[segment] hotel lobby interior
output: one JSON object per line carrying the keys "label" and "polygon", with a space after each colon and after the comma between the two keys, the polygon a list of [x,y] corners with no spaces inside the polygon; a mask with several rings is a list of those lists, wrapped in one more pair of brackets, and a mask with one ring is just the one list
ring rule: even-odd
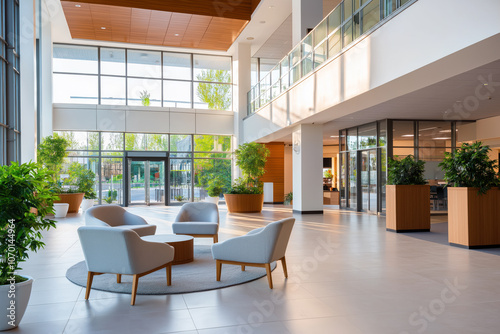
{"label": "hotel lobby interior", "polygon": [[[8,215],[15,200],[7,185],[9,166],[36,161],[54,173],[45,179],[47,193],[61,195],[52,213],[42,218],[53,220],[54,227],[40,231],[45,247],[30,252],[17,273],[28,276],[32,288],[22,321],[8,332],[39,334],[120,333],[248,334],[344,333],[348,334],[473,333],[499,333],[500,324],[500,183],[499,179],[500,137],[500,3],[496,0],[281,0],[140,1],[92,0],[2,0],[0,15],[0,191],[3,261],[10,259],[7,234],[13,226]],[[33,217],[53,208],[28,202],[25,217]],[[419,176],[412,181],[398,179],[396,169]],[[82,193],[76,209],[63,196]],[[475,173],[469,186],[460,170]],[[60,153],[60,164],[50,159]],[[398,202],[406,191],[406,203]]]}

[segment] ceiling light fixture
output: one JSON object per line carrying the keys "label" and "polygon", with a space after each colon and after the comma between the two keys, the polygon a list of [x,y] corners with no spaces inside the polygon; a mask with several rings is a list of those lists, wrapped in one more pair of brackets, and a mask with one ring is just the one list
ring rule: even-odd
{"label": "ceiling light fixture", "polygon": [[254,37],[248,37],[245,39],[250,40],[254,40]]}
{"label": "ceiling light fixture", "polygon": [[451,130],[440,130],[442,131],[438,131],[441,133],[451,133]]}
{"label": "ceiling light fixture", "polygon": [[176,37],[180,35],[177,33],[173,35],[176,36]]}
{"label": "ceiling light fixture", "polygon": [[80,8],[82,6],[77,4],[76,3],[75,7]]}
{"label": "ceiling light fixture", "polygon": [[333,135],[335,136],[329,136],[332,138],[338,138],[340,136],[337,135]]}
{"label": "ceiling light fixture", "polygon": [[274,8],[274,5],[270,5],[269,7],[270,9]]}
{"label": "ceiling light fixture", "polygon": [[435,137],[437,138],[433,138],[433,140],[449,140],[452,138],[446,137]]}
{"label": "ceiling light fixture", "polygon": [[407,135],[402,135],[402,137],[414,137],[414,135],[412,134],[405,134]]}
{"label": "ceiling light fixture", "polygon": [[265,21],[260,21],[261,24],[265,24],[267,22]]}
{"label": "ceiling light fixture", "polygon": [[105,30],[107,28],[105,27],[101,27],[102,30]]}

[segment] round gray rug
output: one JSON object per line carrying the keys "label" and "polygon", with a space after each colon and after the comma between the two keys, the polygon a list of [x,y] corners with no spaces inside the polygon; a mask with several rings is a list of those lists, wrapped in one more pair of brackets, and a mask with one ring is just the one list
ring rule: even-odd
{"label": "round gray rug", "polygon": [[[249,282],[260,278],[266,276],[265,268],[247,267],[245,271],[241,271],[241,266],[222,264],[222,273],[220,282],[216,282],[216,263],[211,254],[211,247],[198,245],[194,247],[194,261],[190,263],[172,266],[172,285],[167,287],[165,268],[140,278],[139,281],[137,294],[147,295],[164,294],[175,294],[195,292],[217,289]],[[132,287],[132,276],[128,275],[122,275],[122,283],[116,283],[116,275],[112,274],[103,274],[105,275],[94,276],[92,289],[113,292],[130,294]],[[84,260],[67,269],[66,276],[71,282],[86,288],[87,274],[87,268]],[[272,270],[276,269],[276,263],[272,263]],[[267,281],[262,284],[267,284]]]}

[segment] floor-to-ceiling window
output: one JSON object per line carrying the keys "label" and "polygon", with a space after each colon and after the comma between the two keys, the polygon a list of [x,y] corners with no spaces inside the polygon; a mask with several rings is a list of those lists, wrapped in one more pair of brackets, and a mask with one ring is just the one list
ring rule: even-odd
{"label": "floor-to-ceiling window", "polygon": [[11,162],[20,160],[20,80],[19,27],[19,2],[15,0],[1,0],[0,3],[0,164],[3,165]]}
{"label": "floor-to-ceiling window", "polygon": [[232,110],[232,90],[231,57],[185,53],[169,52],[60,44],[55,44],[53,50],[53,103],[68,103],[139,106]]}
{"label": "floor-to-ceiling window", "polygon": [[[207,189],[212,180],[219,179],[225,191],[231,186],[231,161],[232,157],[231,136],[135,133],[58,131],[58,134],[69,141],[68,155],[64,169],[68,169],[72,163],[81,163],[96,174],[95,190],[98,195],[96,202],[123,205],[149,202],[143,198],[149,193],[149,198],[152,202],[174,204],[189,201],[201,201],[207,197]],[[136,161],[129,165],[129,175],[125,175],[125,166],[129,157],[137,157]],[[159,152],[163,154],[164,163],[149,160],[148,156],[158,156]],[[147,165],[141,162],[147,160]]]}

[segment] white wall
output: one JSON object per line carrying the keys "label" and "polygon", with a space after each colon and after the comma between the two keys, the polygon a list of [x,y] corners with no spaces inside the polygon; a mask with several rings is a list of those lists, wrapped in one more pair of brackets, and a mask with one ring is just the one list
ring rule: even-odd
{"label": "white wall", "polygon": [[55,131],[71,130],[76,131],[99,131],[122,132],[157,133],[200,134],[225,135],[234,135],[234,117],[232,111],[219,111],[192,109],[166,108],[122,106],[89,105],[71,104],[54,104],[53,127]]}
{"label": "white wall", "polygon": [[283,129],[279,136],[291,134],[293,126],[300,122],[327,122],[377,105],[447,79],[457,75],[500,59],[500,21],[497,16],[500,11],[500,1],[490,0],[480,0],[473,6],[466,0],[419,0],[355,44],[343,54],[331,60],[316,72],[307,77],[272,102],[244,121],[244,134],[246,142],[259,140],[268,141],[277,140],[271,134]]}
{"label": "white wall", "polygon": [[40,122],[40,138],[46,137],[52,134],[52,117],[53,119],[52,110],[53,112],[52,105],[52,26],[50,12],[45,0],[42,3],[42,17],[41,28],[42,32],[40,48],[42,65],[41,66],[41,88],[41,104],[39,107],[41,110],[39,122]]}

